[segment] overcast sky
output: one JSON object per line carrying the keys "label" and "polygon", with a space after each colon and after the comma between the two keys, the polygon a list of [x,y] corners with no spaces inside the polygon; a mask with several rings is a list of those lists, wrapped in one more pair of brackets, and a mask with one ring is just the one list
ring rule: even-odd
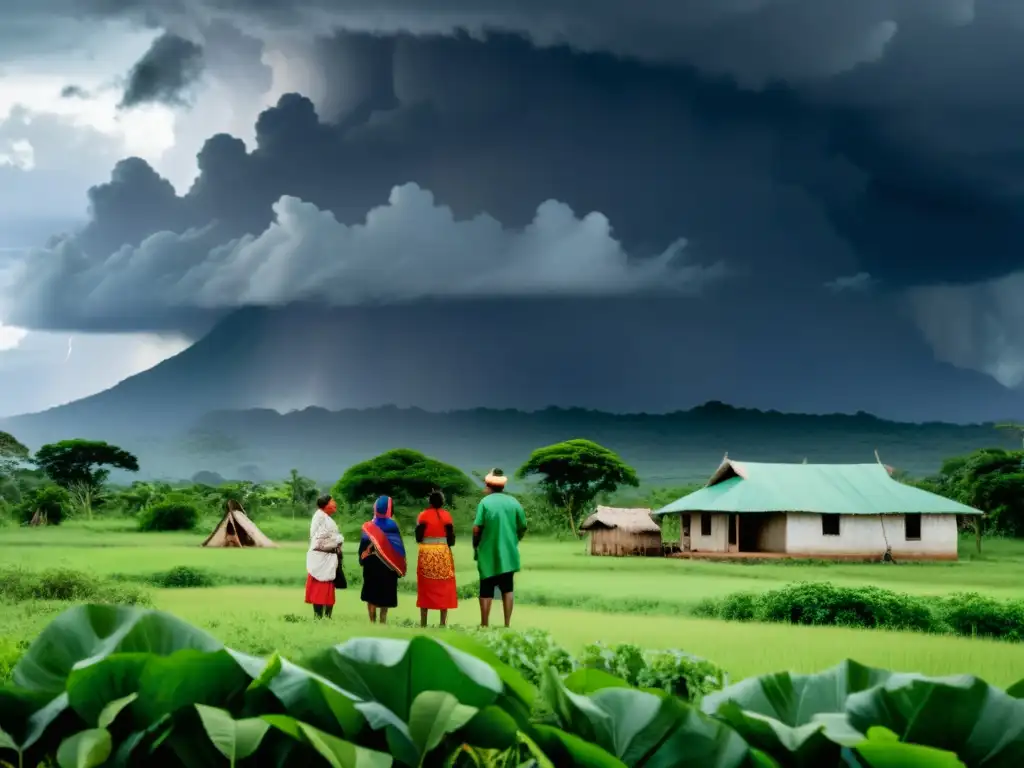
{"label": "overcast sky", "polygon": [[[798,321],[835,329],[834,350],[813,362],[824,369],[855,348],[863,357],[863,387],[892,356],[892,338],[1014,389],[1024,382],[1024,158],[1024,4],[1002,0],[630,0],[344,0],[198,0],[188,3],[136,0],[100,4],[73,0],[36,4],[0,0],[0,416],[47,407],[95,392],[180,351],[232,309],[310,301],[346,306],[438,298],[607,297],[642,302],[674,295],[694,318],[727,302],[734,329],[722,343],[799,372],[808,364],[791,335],[766,330]],[[705,342],[717,328],[690,326],[681,333]],[[623,392],[621,408],[643,407]],[[542,333],[522,317],[523,334]],[[921,364],[922,388],[933,370]]]}

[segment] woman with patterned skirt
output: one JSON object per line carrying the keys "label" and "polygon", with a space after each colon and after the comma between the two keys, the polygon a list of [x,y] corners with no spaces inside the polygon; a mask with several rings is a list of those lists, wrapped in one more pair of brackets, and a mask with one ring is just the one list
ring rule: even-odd
{"label": "woman with patterned skirt", "polygon": [[455,534],[451,515],[443,508],[445,500],[440,490],[429,495],[429,507],[418,515],[415,534],[418,545],[417,576],[417,605],[420,609],[421,627],[426,627],[428,610],[440,610],[440,626],[446,626],[448,610],[457,608],[457,594],[453,555],[451,549],[455,542]]}

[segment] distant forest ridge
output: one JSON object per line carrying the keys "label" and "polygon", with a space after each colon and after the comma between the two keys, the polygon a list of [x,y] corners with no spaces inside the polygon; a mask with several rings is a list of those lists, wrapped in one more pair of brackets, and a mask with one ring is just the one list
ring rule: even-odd
{"label": "distant forest ridge", "polygon": [[645,485],[678,485],[705,481],[726,453],[739,460],[826,463],[866,463],[875,461],[876,449],[884,462],[918,477],[936,473],[944,459],[985,447],[1018,447],[1021,436],[990,424],[961,425],[937,422],[919,424],[887,421],[865,413],[820,415],[794,414],[738,408],[714,402],[690,410],[663,414],[620,414],[572,408],[552,408],[531,412],[508,409],[478,409],[436,413],[417,408],[381,407],[375,409],[331,411],[314,407],[282,414],[268,409],[211,412],[194,425],[179,449],[189,455],[190,464],[237,474],[238,465],[257,466],[270,477],[286,473],[291,466],[301,467],[315,479],[337,477],[347,466],[387,450],[402,447],[418,450],[471,472],[500,466],[510,470],[522,464],[534,448],[572,438],[589,438],[617,452],[638,471]]}
{"label": "distant forest ridge", "polygon": [[[620,421],[653,422],[702,419],[717,420],[732,418],[754,418],[792,423],[793,419],[823,420],[849,423],[933,427],[976,427],[995,428],[1000,422],[955,423],[935,420],[924,422],[900,421],[885,419],[864,411],[852,413],[819,413],[792,412],[735,406],[719,401],[709,401],[691,408],[662,412],[616,412],[575,407],[552,406],[535,410],[486,407],[433,411],[413,406],[385,405],[367,408],[352,408],[332,410],[314,406],[286,411],[280,411],[269,408],[225,409],[212,411],[203,416],[200,423],[208,423],[245,414],[251,418],[277,419],[282,418],[292,419],[321,418],[325,416],[353,416],[361,414],[376,416],[391,414],[404,416],[441,417],[445,419],[488,417],[522,417]],[[1007,418],[1006,423],[1015,421]]]}

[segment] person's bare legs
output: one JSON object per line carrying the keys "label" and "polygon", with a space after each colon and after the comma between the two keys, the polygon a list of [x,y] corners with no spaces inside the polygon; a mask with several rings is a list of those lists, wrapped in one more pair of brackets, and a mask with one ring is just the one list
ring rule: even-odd
{"label": "person's bare legs", "polygon": [[377,623],[377,613],[376,606],[368,603],[367,606],[368,611],[369,619],[371,623]]}
{"label": "person's bare legs", "polygon": [[502,603],[504,619],[504,625],[507,629],[510,625],[514,605],[513,592],[510,591],[502,595]]}
{"label": "person's bare legs", "polygon": [[379,608],[380,614],[380,618],[379,623],[383,624],[387,623],[388,608],[384,607]]}
{"label": "person's bare legs", "polygon": [[422,608],[420,610],[420,625],[423,629],[427,626],[428,614],[428,609]]}
{"label": "person's bare legs", "polygon": [[448,614],[448,609],[440,609],[440,626],[445,628]]}
{"label": "person's bare legs", "polygon": [[489,597],[485,598],[479,598],[481,621],[481,627],[488,627],[490,611],[492,606],[493,598]]}

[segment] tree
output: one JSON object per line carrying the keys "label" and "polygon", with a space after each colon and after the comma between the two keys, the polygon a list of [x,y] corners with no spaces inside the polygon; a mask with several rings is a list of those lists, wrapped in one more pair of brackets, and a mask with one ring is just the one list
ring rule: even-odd
{"label": "tree", "polygon": [[296,468],[290,471],[289,479],[284,483],[289,493],[292,508],[293,518],[297,508],[310,505],[314,503],[318,495],[318,486],[312,479],[302,476]]}
{"label": "tree", "polygon": [[16,469],[23,463],[28,461],[30,457],[29,449],[9,433],[0,430],[0,480],[12,477]]}
{"label": "tree", "polygon": [[87,486],[94,495],[109,476],[110,468],[115,468],[137,473],[139,469],[138,460],[134,455],[118,447],[102,441],[75,439],[42,446],[36,454],[34,461],[54,483],[65,489]]}
{"label": "tree", "polygon": [[540,477],[540,486],[550,502],[565,512],[572,532],[578,537],[578,525],[589,506],[599,494],[613,492],[621,486],[639,487],[639,481],[634,469],[628,465],[614,452],[594,442],[583,439],[573,439],[535,450],[524,465],[517,471],[516,476],[521,479],[536,475]]}
{"label": "tree", "polygon": [[356,503],[381,495],[388,495],[403,501],[424,500],[432,490],[441,490],[449,499],[471,493],[475,487],[469,477],[457,468],[410,449],[395,449],[350,467],[332,488],[332,495],[349,503]]}
{"label": "tree", "polygon": [[1017,536],[1024,534],[1024,451],[1008,451],[996,448],[979,449],[971,454],[951,458],[944,461],[938,476],[918,485],[986,512],[989,526],[997,530]]}

